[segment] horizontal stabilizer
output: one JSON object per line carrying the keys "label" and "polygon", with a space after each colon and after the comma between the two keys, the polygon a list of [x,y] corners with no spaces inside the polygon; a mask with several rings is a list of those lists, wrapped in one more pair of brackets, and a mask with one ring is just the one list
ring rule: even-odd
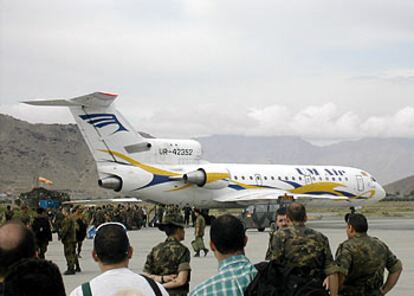
{"label": "horizontal stabilizer", "polygon": [[112,102],[116,99],[117,95],[109,93],[101,92],[96,92],[94,93],[69,99],[59,99],[43,100],[39,100],[23,101],[23,103],[39,106],[73,106],[94,107],[107,107],[112,104]]}

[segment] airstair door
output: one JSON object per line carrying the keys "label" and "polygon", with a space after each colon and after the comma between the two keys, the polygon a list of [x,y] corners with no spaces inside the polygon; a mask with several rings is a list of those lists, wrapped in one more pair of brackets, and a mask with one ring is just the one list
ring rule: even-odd
{"label": "airstair door", "polygon": [[307,184],[311,184],[312,182],[311,176],[310,175],[305,175],[304,177],[306,186]]}
{"label": "airstair door", "polygon": [[256,185],[260,186],[264,185],[263,184],[262,176],[259,174],[255,174],[254,176],[256,184]]}
{"label": "airstair door", "polygon": [[356,177],[357,183],[357,188],[358,192],[362,192],[364,189],[364,181],[362,176],[361,175],[357,175]]}

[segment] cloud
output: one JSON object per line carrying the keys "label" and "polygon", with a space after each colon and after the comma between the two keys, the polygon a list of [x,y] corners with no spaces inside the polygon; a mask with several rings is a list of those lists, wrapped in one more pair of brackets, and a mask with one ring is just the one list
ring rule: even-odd
{"label": "cloud", "polygon": [[258,129],[250,129],[249,133],[253,134],[268,135],[295,135],[310,139],[330,139],[334,140],[343,139],[351,139],[365,137],[405,137],[410,138],[414,137],[414,107],[409,106],[397,111],[393,115],[375,116],[371,116],[365,119],[353,112],[341,112],[333,102],[319,106],[310,106],[302,109],[295,113],[288,108],[279,105],[269,106],[259,110],[257,109],[250,111],[247,115],[257,123],[253,126]]}
{"label": "cloud", "polygon": [[383,71],[379,73],[373,73],[365,75],[354,77],[351,79],[360,80],[374,81],[377,80],[383,82],[387,82],[400,84],[404,84],[409,85],[414,83],[414,68],[409,68],[403,69],[398,68],[394,69],[390,69]]}
{"label": "cloud", "polygon": [[361,130],[364,135],[370,134],[377,137],[406,137],[410,138],[414,137],[414,107],[407,107],[400,110],[390,116],[379,117],[375,116],[369,118],[361,124]]}
{"label": "cloud", "polygon": [[[216,104],[206,103],[200,103],[190,106],[175,104],[166,105],[155,108],[142,108],[138,106],[119,105],[118,109],[131,124],[138,130],[147,132],[157,137],[174,138],[191,138],[203,136],[222,134],[230,134],[256,136],[299,136],[306,139],[317,141],[321,140],[334,141],[367,137],[397,137],[414,138],[414,107],[408,106],[388,115],[363,117],[354,112],[341,110],[336,104],[332,103],[302,107],[298,112],[286,106],[276,105],[266,106],[262,108],[253,108],[231,105],[224,103],[218,108]],[[20,104],[11,106],[0,106],[0,111],[31,122],[58,123],[68,123],[73,121],[69,111],[64,108],[54,108],[50,107],[42,108]]]}
{"label": "cloud", "polygon": [[67,111],[47,108],[30,109],[14,105],[17,101],[29,98],[72,97],[95,91],[118,92],[123,98],[116,103],[136,127],[159,136],[184,137],[215,134],[274,135],[296,135],[321,138],[350,138],[371,135],[412,135],[410,107],[414,90],[414,69],[407,61],[413,60],[414,42],[413,1],[397,0],[393,1],[359,0],[269,1],[259,0],[255,2],[232,0],[123,1],[105,0],[75,1],[41,0],[35,1],[7,0],[2,2],[0,34],[0,111],[36,122],[68,122],[72,120]]}

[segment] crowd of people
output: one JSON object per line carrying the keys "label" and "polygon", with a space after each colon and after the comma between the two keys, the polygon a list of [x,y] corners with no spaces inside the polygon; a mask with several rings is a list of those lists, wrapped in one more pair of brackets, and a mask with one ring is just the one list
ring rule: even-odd
{"label": "crowd of people", "polygon": [[[81,271],[78,258],[81,251],[81,242],[86,235],[86,225],[91,224],[96,226],[92,257],[99,267],[101,274],[73,290],[69,296],[112,295],[117,296],[136,295],[191,295],[345,295],[386,295],[397,282],[402,271],[402,263],[382,241],[367,234],[368,224],[366,217],[358,213],[349,214],[345,217],[347,240],[340,244],[334,257],[331,252],[329,240],[325,235],[306,226],[307,216],[305,206],[299,203],[293,203],[286,207],[279,208],[276,214],[275,224],[271,229],[269,243],[264,262],[253,264],[245,254],[244,250],[248,242],[244,225],[239,218],[229,214],[222,215],[213,221],[210,228],[209,249],[204,244],[205,221],[200,210],[194,209],[194,240],[191,244],[194,250],[193,256],[207,255],[210,250],[218,261],[219,267],[218,273],[190,290],[192,252],[182,243],[189,220],[186,211],[174,206],[158,209],[153,222],[166,235],[166,239],[152,248],[148,255],[141,274],[135,273],[128,268],[134,251],[129,241],[127,224],[128,218],[121,214],[124,210],[128,213],[131,209],[116,207],[99,207],[88,213],[89,209],[80,207],[65,208],[54,214],[50,224],[48,213],[42,209],[38,209],[35,217],[31,217],[23,207],[17,220],[13,218],[12,208],[6,208],[7,221],[0,228],[0,295],[8,296],[39,295],[66,295],[61,273],[54,263],[44,259],[51,236],[51,223],[57,230],[62,241],[68,269],[62,274],[70,275]],[[389,272],[384,283],[384,269]],[[82,223],[84,230],[79,234]],[[111,209],[118,212],[111,214]],[[121,221],[113,217],[120,217]]]}

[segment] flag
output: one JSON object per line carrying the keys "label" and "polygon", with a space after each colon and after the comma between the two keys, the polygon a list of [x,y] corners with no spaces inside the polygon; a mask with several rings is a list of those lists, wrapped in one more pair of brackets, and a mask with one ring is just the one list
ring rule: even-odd
{"label": "flag", "polygon": [[39,176],[38,178],[38,182],[41,183],[48,185],[53,185],[53,182],[50,180],[46,178],[42,177]]}

